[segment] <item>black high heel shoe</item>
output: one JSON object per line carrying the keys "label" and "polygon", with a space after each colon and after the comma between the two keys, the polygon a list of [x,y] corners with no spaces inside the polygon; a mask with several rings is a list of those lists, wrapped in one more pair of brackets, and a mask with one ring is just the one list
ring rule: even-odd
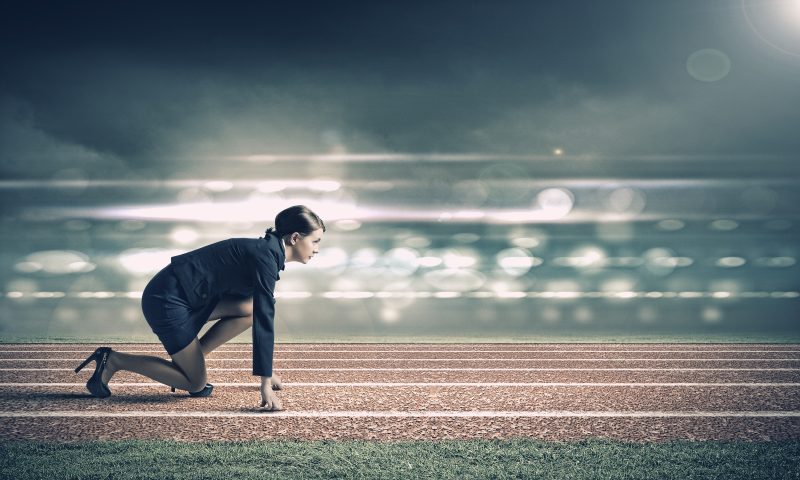
{"label": "black high heel shoe", "polygon": [[[213,384],[207,383],[204,389],[197,392],[188,392],[190,396],[195,397],[206,397],[210,396],[213,390]],[[171,387],[171,391],[174,393],[177,389],[175,387]]]}
{"label": "black high heel shoe", "polygon": [[105,369],[109,357],[112,350],[110,347],[100,347],[95,350],[86,360],[75,369],[75,373],[77,373],[93,360],[96,361],[96,369],[86,384],[87,388],[94,397],[105,398],[110,396],[111,392],[107,385],[102,382],[102,375]]}

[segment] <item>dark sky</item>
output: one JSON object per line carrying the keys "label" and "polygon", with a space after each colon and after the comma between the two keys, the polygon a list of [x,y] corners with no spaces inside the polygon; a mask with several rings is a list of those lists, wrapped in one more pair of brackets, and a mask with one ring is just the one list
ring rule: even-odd
{"label": "dark sky", "polygon": [[[223,158],[230,155],[353,152],[549,154],[556,147],[574,155],[731,154],[795,156],[800,150],[800,34],[800,16],[783,15],[786,1],[745,2],[754,28],[748,24],[740,0],[586,1],[535,2],[285,2],[219,3],[212,6],[166,2],[16,2],[5,6],[0,19],[0,128],[0,172],[4,178],[46,178],[63,168],[81,168],[93,176],[120,177],[167,161],[182,169],[196,158]],[[717,50],[691,67],[702,74],[723,77],[713,81],[699,80],[688,68],[692,54],[705,49]]]}
{"label": "dark sky", "polygon": [[[164,265],[174,249],[184,250],[227,237],[260,235],[279,209],[306,202],[329,223],[329,258],[317,268],[290,274],[280,288],[314,295],[286,300],[280,328],[293,332],[381,334],[387,332],[539,331],[667,328],[689,333],[700,328],[796,330],[797,308],[797,287],[800,121],[800,4],[797,0],[367,1],[233,2],[53,1],[4,2],[0,21],[0,289],[21,294],[0,303],[0,332],[43,335],[148,332],[137,301],[126,294],[143,289],[147,278],[118,260],[143,247],[157,257],[134,262]],[[769,295],[720,300],[712,297],[612,299],[593,296],[562,305],[559,297],[531,297],[532,309],[497,299],[357,300],[365,309],[324,297],[324,291],[483,289],[525,292],[585,291],[746,292]],[[478,263],[458,275],[440,266],[406,275],[365,270],[347,263],[364,247],[380,252],[411,244],[423,255],[446,256],[445,248],[466,248]],[[695,262],[672,273],[618,264],[599,270],[560,265],[557,259],[600,251],[619,260],[640,257],[646,266],[668,255]],[[511,280],[498,266],[497,255],[522,237],[544,263]],[[53,258],[73,267],[75,251],[90,260],[92,270],[51,275],[28,256]],[[318,154],[403,154],[373,160],[316,158]],[[554,219],[519,216],[567,205],[570,212]],[[84,292],[121,292],[117,298],[70,296]],[[320,179],[342,182],[329,191],[308,181]],[[279,160],[241,158],[250,155],[285,155]],[[34,296],[38,292],[65,292],[64,298]],[[378,257],[389,266],[397,262],[383,252]],[[108,321],[121,315],[125,325]]]}

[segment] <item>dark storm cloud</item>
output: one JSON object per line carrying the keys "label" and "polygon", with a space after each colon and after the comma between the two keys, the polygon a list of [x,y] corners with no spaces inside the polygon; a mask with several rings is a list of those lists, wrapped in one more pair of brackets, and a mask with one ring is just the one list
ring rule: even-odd
{"label": "dark storm cloud", "polygon": [[[618,2],[493,2],[405,3],[291,2],[210,7],[174,4],[24,4],[3,17],[2,24],[2,167],[4,175],[39,174],[77,164],[84,168],[139,169],[173,158],[242,153],[318,153],[342,148],[353,151],[546,153],[558,145],[571,153],[796,153],[800,145],[792,126],[798,124],[799,114],[786,106],[797,102],[798,64],[760,49],[737,14],[736,1]],[[686,57],[702,48],[719,48],[732,59],[732,72],[719,82],[705,83],[691,78],[686,71]]]}

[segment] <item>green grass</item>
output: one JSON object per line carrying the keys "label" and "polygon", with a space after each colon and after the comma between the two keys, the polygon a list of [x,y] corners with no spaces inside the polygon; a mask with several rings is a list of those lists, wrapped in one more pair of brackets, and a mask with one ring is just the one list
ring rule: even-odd
{"label": "green grass", "polygon": [[774,442],[697,442],[633,443],[594,439],[574,442],[548,442],[524,439],[509,440],[382,442],[352,441],[287,441],[187,443],[168,441],[135,441],[70,443],[14,442],[0,443],[0,477],[19,479],[123,479],[127,478],[188,479],[222,478],[237,479],[401,478],[405,479],[428,478],[456,479],[471,478],[510,479],[514,478],[571,479],[800,479],[800,441]]}

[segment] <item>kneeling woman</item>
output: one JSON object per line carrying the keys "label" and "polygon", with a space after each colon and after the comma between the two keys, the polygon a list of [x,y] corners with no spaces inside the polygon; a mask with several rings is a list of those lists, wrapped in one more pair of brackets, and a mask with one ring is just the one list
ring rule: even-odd
{"label": "kneeling woman", "polygon": [[[176,256],[151,280],[143,291],[142,308],[147,321],[171,357],[172,362],[156,356],[136,355],[115,351],[108,347],[99,348],[75,369],[76,373],[93,360],[97,367],[86,385],[93,396],[106,397],[112,395],[107,385],[115,373],[122,370],[135,372],[176,389],[186,390],[193,396],[208,396],[214,387],[207,383],[205,356],[221,345],[253,326],[253,375],[261,377],[261,407],[271,410],[282,410],[281,401],[271,390],[281,388],[280,379],[272,373],[274,338],[274,286],[287,261],[307,263],[318,251],[325,227],[321,219],[305,206],[299,205],[282,210],[276,217],[274,228],[270,227],[263,238],[231,238]],[[197,336],[205,322],[218,320],[199,340]]]}

